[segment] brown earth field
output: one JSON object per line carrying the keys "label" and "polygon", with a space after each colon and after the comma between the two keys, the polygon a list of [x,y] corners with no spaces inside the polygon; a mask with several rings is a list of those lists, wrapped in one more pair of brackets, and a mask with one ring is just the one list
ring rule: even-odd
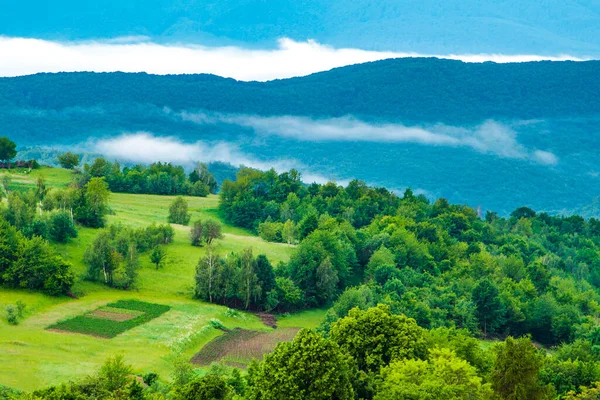
{"label": "brown earth field", "polygon": [[87,317],[103,319],[115,321],[126,321],[137,317],[139,315],[124,313],[117,313],[108,311],[98,310],[93,311],[93,312],[86,314]]}
{"label": "brown earth field", "polygon": [[201,349],[191,360],[192,363],[204,366],[209,365],[214,362],[223,362],[231,366],[244,367],[253,359],[262,359],[264,355],[273,351],[279,342],[292,341],[300,329],[297,328],[282,328],[267,332],[263,332],[240,329],[234,329],[214,339]]}

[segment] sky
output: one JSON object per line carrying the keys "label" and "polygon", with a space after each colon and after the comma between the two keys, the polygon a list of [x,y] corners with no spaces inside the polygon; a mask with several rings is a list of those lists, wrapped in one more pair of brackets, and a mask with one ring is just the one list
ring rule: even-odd
{"label": "sky", "polygon": [[31,0],[4,4],[0,19],[0,76],[16,76],[42,72],[81,71],[108,71],[144,72],[160,74],[209,73],[241,80],[267,80],[305,75],[347,65],[396,57],[432,56],[474,62],[513,62],[547,60],[578,60],[597,59],[600,55],[600,3],[596,0],[505,0],[501,2],[488,0],[329,0],[282,0],[274,1],[252,0],[99,0],[92,3],[72,0]]}

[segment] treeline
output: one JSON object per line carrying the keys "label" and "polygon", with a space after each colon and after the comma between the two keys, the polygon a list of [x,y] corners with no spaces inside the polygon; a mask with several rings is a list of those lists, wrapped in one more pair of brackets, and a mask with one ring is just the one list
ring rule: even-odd
{"label": "treeline", "polygon": [[197,298],[206,301],[243,309],[291,311],[300,307],[302,303],[302,291],[287,277],[276,277],[274,268],[265,255],[254,256],[251,248],[247,249],[239,254],[232,253],[225,257],[219,256],[209,247],[205,256],[201,258],[196,268],[195,283],[195,294]]}
{"label": "treeline", "polygon": [[524,208],[516,209],[508,219],[491,212],[483,216],[470,207],[450,204],[443,198],[432,203],[423,196],[416,196],[408,189],[401,198],[383,189],[373,189],[356,180],[344,188],[331,183],[304,185],[295,171],[282,174],[243,169],[235,182],[224,182],[221,192],[221,211],[228,221],[237,225],[265,231],[263,225],[290,221],[296,229],[295,241],[300,241],[289,261],[275,270],[276,277],[287,278],[302,294],[298,307],[324,306],[334,300],[349,287],[363,284],[370,297],[390,306],[393,311],[413,317],[423,328],[458,327],[483,337],[531,334],[535,340],[544,344],[569,343],[576,339],[592,338],[600,332],[597,320],[600,315],[600,274],[597,268],[600,263],[600,221],[573,216],[568,217],[554,216]]}
{"label": "treeline", "polygon": [[[301,180],[300,174],[294,170],[280,174],[272,170],[265,172],[248,168],[243,168],[238,172],[236,181],[224,181],[220,193],[220,208],[225,218],[235,225],[256,230],[266,237],[271,238],[275,241],[290,241],[301,240],[317,228],[319,216],[325,214],[334,217],[341,217],[351,222],[354,227],[359,228],[369,224],[376,215],[392,214],[400,203],[400,199],[385,188],[370,188],[363,182],[354,180],[345,188],[331,182],[324,185],[315,184],[305,185]],[[289,228],[284,227],[287,220],[294,224]]]}
{"label": "treeline", "polygon": [[10,180],[7,176],[3,177],[3,185],[8,201],[7,208],[3,210],[6,219],[28,237],[37,236],[65,243],[70,237],[76,237],[75,223],[94,228],[104,227],[106,215],[109,211],[108,202],[110,192],[106,183],[103,178],[93,178],[86,181],[73,182],[68,188],[47,188],[43,175],[39,175],[35,188],[28,191],[8,191]]}
{"label": "treeline", "polygon": [[[517,400],[577,400],[596,399],[600,390],[600,357],[596,347],[591,342],[583,340],[560,346],[551,354],[537,348],[528,337],[517,338],[509,337],[502,342],[484,347],[464,330],[449,328],[423,329],[413,319],[394,314],[388,306],[380,304],[366,309],[353,308],[346,316],[334,322],[326,332],[301,330],[293,341],[281,343],[261,361],[253,360],[245,374],[237,369],[217,364],[199,374],[186,360],[175,359],[171,377],[162,377],[152,372],[134,376],[132,367],[126,364],[121,356],[109,359],[97,373],[79,382],[72,382],[35,391],[26,398],[45,399],[68,399],[91,398],[102,400],[116,399],[155,400],[167,399],[182,400],[192,399],[231,400],[285,399],[302,400],[356,399],[375,400]],[[8,399],[19,399],[20,393],[0,386],[0,392]]]}
{"label": "treeline", "polygon": [[111,191],[123,193],[167,195],[185,195],[205,197],[212,193],[216,193],[218,188],[217,182],[213,174],[209,172],[207,165],[199,162],[189,176],[181,166],[175,166],[170,163],[154,163],[149,166],[138,165],[131,167],[126,166],[122,168],[119,162],[110,162],[102,158],[97,158],[90,164],[84,164],[82,180],[95,177],[105,179]]}

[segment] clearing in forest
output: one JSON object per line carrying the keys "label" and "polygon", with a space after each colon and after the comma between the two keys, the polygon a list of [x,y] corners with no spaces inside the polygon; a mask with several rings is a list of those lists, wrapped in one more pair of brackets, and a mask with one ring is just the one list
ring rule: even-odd
{"label": "clearing in forest", "polygon": [[214,362],[221,361],[228,365],[239,367],[244,367],[248,365],[252,359],[262,359],[263,356],[273,351],[278,343],[293,340],[300,328],[282,328],[269,332],[261,332],[236,328],[214,339],[202,348],[191,360],[192,363],[204,366],[207,366]]}
{"label": "clearing in forest", "polygon": [[91,312],[51,325],[47,329],[52,331],[80,333],[105,338],[112,338],[123,332],[145,323],[161,315],[169,310],[169,306],[162,305],[144,302],[136,300],[120,300]]}

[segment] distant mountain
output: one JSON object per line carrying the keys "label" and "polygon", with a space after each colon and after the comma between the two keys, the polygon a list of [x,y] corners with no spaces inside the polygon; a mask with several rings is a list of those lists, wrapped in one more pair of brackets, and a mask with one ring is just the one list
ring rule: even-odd
{"label": "distant mountain", "polygon": [[298,40],[315,39],[332,46],[384,50],[413,51],[424,53],[515,53],[600,55],[600,2],[593,0],[557,0],[537,1],[509,0],[499,1],[483,0],[357,0],[353,1],[285,0],[271,1],[255,0],[100,0],[93,2],[66,0],[52,1],[35,0],[6,2],[0,15],[0,34],[58,39],[94,39],[120,36],[147,35],[158,41],[182,41],[214,45],[233,44],[272,46],[275,39],[285,36]]}
{"label": "distant mountain", "polygon": [[[209,147],[223,142],[235,148],[236,152],[210,147],[203,150],[211,159],[241,164],[252,158],[257,166],[303,167],[305,173],[343,181],[354,178],[398,190],[409,186],[432,197],[444,196],[455,203],[463,203],[507,213],[522,205],[552,212],[581,209],[600,194],[600,78],[600,61],[578,62],[544,62],[513,64],[469,64],[458,61],[418,58],[389,60],[346,67],[299,78],[262,82],[240,82],[209,75],[158,76],[145,74],[105,73],[61,73],[0,79],[0,134],[14,137],[20,146],[82,144],[91,139],[112,138],[126,132],[146,132],[159,137],[176,137],[188,145],[202,140]],[[406,141],[388,139],[395,135],[410,135]],[[143,148],[131,148],[129,152],[144,152]]]}
{"label": "distant mountain", "polygon": [[234,113],[254,113],[266,115],[307,115],[317,117],[331,117],[348,115],[405,122],[470,122],[493,118],[528,119],[551,117],[576,117],[600,115],[600,78],[600,61],[576,62],[538,62],[507,64],[483,63],[469,63],[431,58],[409,58],[388,60],[345,67],[304,77],[266,82],[241,82],[209,75],[181,75],[159,76],[145,74],[105,73],[78,73],[44,74],[13,78],[0,78],[0,107],[28,107],[57,110],[72,107],[87,107],[115,104],[146,104],[177,109],[197,109]]}

